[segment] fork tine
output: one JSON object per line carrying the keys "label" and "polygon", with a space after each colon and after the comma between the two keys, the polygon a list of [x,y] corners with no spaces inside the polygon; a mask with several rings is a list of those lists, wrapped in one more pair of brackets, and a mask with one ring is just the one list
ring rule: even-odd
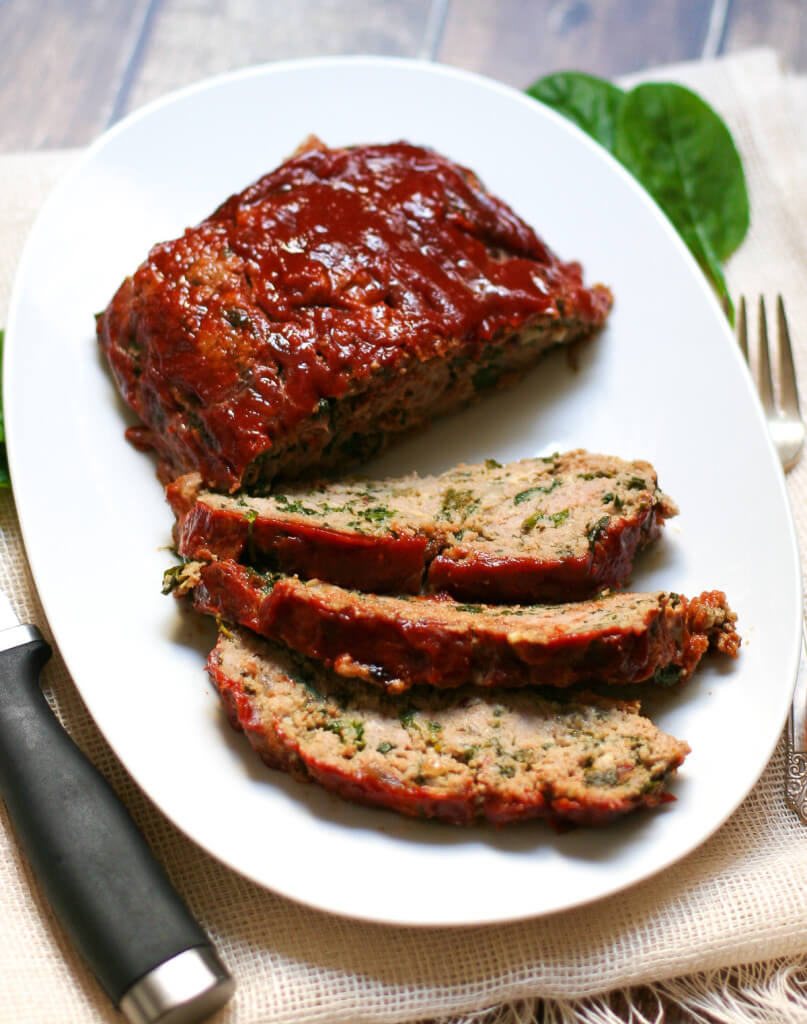
{"label": "fork tine", "polygon": [[[792,351],[782,297],[778,295],[777,314],[781,401],[777,404],[774,392],[770,356],[766,311],[764,297],[759,295],[758,330],[757,390],[767,423],[768,429],[785,473],[794,467],[800,458],[807,436],[807,426],[801,417]],[[740,296],[737,311],[736,331],[738,343],[744,357],[749,361],[747,315],[745,296]]]}
{"label": "fork tine", "polygon": [[760,295],[758,316],[759,332],[759,394],[762,406],[767,415],[774,412],[774,398],[768,339],[767,322],[764,298]]}
{"label": "fork tine", "polygon": [[739,346],[747,363],[749,359],[747,329],[747,323],[746,304],[745,297],[741,296],[739,301],[736,330]]}
{"label": "fork tine", "polygon": [[778,294],[777,301],[777,314],[781,380],[780,385],[780,400],[783,410],[787,413],[800,413],[795,370],[792,349],[782,296]]}

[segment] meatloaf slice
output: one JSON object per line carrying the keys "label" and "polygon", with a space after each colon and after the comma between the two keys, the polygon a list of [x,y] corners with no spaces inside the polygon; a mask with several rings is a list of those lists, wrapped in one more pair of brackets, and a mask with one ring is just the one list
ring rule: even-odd
{"label": "meatloaf slice", "polygon": [[593,600],[556,605],[506,606],[466,604],[426,597],[378,596],[292,577],[266,576],[232,561],[185,564],[169,581],[179,595],[191,591],[196,609],[246,627],[320,661],[343,676],[362,679],[394,693],[422,683],[447,689],[470,683],[480,686],[568,685],[591,681],[622,685],[650,681],[668,685],[687,678],[710,646],[734,656],[741,642],[735,630],[736,615],[728,608],[724,594],[715,590],[690,600],[676,594],[614,592]]}
{"label": "meatloaf slice", "polygon": [[234,727],[244,731],[251,745],[269,766],[287,771],[298,781],[315,781],[352,802],[389,808],[404,814],[466,825],[485,819],[498,824],[543,817],[557,823],[604,824],[640,807],[653,807],[670,798],[664,786],[690,750],[687,744],[663,733],[639,713],[639,704],[585,695],[551,700],[531,690],[484,691],[469,686],[448,692],[419,687],[396,699],[362,683],[349,682],[320,666],[244,631],[223,629],[207,666]]}
{"label": "meatloaf slice", "polygon": [[284,488],[265,497],[229,496],[203,489],[198,474],[187,475],[170,484],[165,493],[177,517],[175,536],[179,553],[189,559],[232,558],[262,568],[380,593],[418,593],[421,589],[445,591],[464,600],[514,602],[574,600],[626,582],[637,550],[657,537],[664,520],[678,512],[672,501],[660,491],[653,467],[647,463],[577,450],[503,465],[494,460],[459,466],[437,476],[409,476],[376,480],[363,479]]}
{"label": "meatloaf slice", "polygon": [[509,207],[486,191],[472,173],[428,149],[402,142],[331,149],[315,142],[224,204],[179,238],[156,245],[136,272],[125,280],[97,322],[98,337],[120,391],[142,423],[128,433],[136,443],[156,449],[163,481],[196,469],[209,487],[228,491],[265,484],[280,473],[290,477],[354,463],[381,450],[393,435],[469,402],[479,393],[532,365],[546,348],[589,336],[605,322],[612,301],[607,287],[585,288],[579,263],[562,263]]}

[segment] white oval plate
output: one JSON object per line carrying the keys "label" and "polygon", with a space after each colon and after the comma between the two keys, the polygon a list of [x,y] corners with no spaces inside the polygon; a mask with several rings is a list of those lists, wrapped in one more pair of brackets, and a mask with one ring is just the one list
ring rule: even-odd
{"label": "white oval plate", "polygon": [[[359,918],[419,925],[470,924],[541,915],[596,899],[642,880],[690,852],[719,826],[753,786],[774,747],[785,717],[799,652],[800,582],[796,542],[783,481],[749,377],[711,291],[668,223],[624,171],[580,132],[532,100],[501,85],[446,67],[371,57],[281,63],[214,79],[144,109],[105,134],[50,197],[27,244],[14,291],[7,332],[5,402],[11,470],[26,546],[53,633],[93,718],[134,778],[168,817],[213,856],[266,887],[312,906]],[[519,385],[397,447],[380,463],[384,471],[439,470],[460,459],[509,459],[574,446],[651,460],[682,512],[636,569],[635,588],[665,587],[688,594],[723,588],[738,613],[745,644],[737,662],[713,657],[680,693],[648,697],[646,705],[663,728],[689,741],[693,750],[673,787],[677,802],[609,828],[557,835],[542,823],[497,830],[428,824],[356,807],[264,767],[227,723],[203,668],[213,629],[159,594],[163,570],[171,564],[171,517],[149,459],[124,442],[124,424],[130,421],[97,354],[93,318],[154,242],[174,236],[283,159],[311,131],[331,145],[404,139],[434,147],[478,172],[493,192],[505,198],[562,257],[582,259],[588,280],[610,284],[616,303],[606,332],[582,351],[577,373],[563,356],[549,359]]]}

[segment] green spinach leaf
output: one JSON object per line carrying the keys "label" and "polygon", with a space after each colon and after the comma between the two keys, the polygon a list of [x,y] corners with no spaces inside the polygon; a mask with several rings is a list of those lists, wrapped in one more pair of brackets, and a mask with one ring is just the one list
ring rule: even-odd
{"label": "green spinach leaf", "polygon": [[741,161],[727,127],[714,111],[698,96],[684,87],[670,83],[640,85],[627,94],[616,141],[616,156],[644,186],[666,213],[721,295],[728,297],[720,266],[742,242],[749,225],[749,206]]}
{"label": "green spinach leaf", "polygon": [[560,72],[540,78],[526,92],[566,116],[611,152],[645,188],[664,211],[730,310],[731,306],[721,265],[740,245],[750,224],[749,203],[741,160],[726,125],[710,106],[692,91],[674,83],[647,83],[625,92],[610,82],[577,72]]}
{"label": "green spinach leaf", "polygon": [[528,94],[563,114],[612,153],[615,147],[618,122],[625,97],[623,90],[607,81],[577,71],[566,71],[552,74],[540,79],[527,89]]}

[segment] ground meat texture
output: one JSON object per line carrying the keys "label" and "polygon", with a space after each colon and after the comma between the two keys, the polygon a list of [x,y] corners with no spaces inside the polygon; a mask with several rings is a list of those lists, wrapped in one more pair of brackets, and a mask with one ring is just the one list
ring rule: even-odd
{"label": "ground meat texture", "polygon": [[678,512],[674,504],[660,489],[651,464],[578,450],[501,465],[495,460],[456,467],[440,475],[326,482],[311,486],[284,487],[264,497],[223,495],[202,488],[198,474],[182,477],[166,489],[177,518],[175,533],[179,554],[190,559],[233,558],[255,566],[380,593],[447,592],[461,599],[513,602],[574,600],[624,583],[631,573],[636,552],[658,536],[664,520]]}
{"label": "ground meat texture", "polygon": [[318,660],[346,678],[360,679],[393,693],[422,684],[445,688],[471,684],[487,687],[538,685],[561,687],[591,681],[620,685],[651,681],[669,686],[688,677],[710,646],[734,656],[740,643],[735,627],[736,618],[721,592],[708,592],[693,600],[667,593],[640,594],[617,592],[592,600],[559,605],[507,606],[475,605],[424,597],[397,597],[373,595],[289,577],[264,576],[233,561],[187,563],[170,582],[179,594],[192,593],[195,609],[251,629]]}
{"label": "ground meat texture", "polygon": [[338,582],[348,586],[383,591],[414,593],[420,591],[426,564],[434,558],[442,543],[442,535],[426,508],[428,496],[417,475],[392,481],[336,481],[306,488],[283,488],[266,497],[230,496],[202,489],[199,474],[178,478],[165,491],[177,518],[174,533],[178,553],[189,559],[235,559],[264,568]]}
{"label": "ground meat texture", "polygon": [[98,338],[120,391],[142,423],[129,431],[130,440],[157,451],[163,481],[196,470],[210,488],[227,491],[264,484],[276,477],[340,468],[378,453],[394,435],[471,401],[476,395],[520,373],[550,347],[586,337],[603,325],[612,303],[608,288],[584,286],[580,264],[561,262],[517,215],[483,188],[473,174],[430,150],[402,142],[333,149],[314,143],[220,206],[211,216],[179,238],[155,246],[135,273],[124,281],[97,323]]}
{"label": "ground meat texture", "polygon": [[639,713],[639,703],[611,700],[587,694],[557,700],[526,690],[487,691],[466,687],[448,692],[421,687],[396,698],[364,684],[346,681],[323,667],[246,632],[223,628],[207,669],[222,698],[233,726],[244,731],[252,746],[269,766],[287,771],[299,781],[315,781],[350,801],[391,809],[407,815],[466,825],[485,820],[499,824],[543,817],[555,823],[602,825],[641,807],[653,807],[670,798],[664,787],[690,750],[687,744],[661,732]]}

